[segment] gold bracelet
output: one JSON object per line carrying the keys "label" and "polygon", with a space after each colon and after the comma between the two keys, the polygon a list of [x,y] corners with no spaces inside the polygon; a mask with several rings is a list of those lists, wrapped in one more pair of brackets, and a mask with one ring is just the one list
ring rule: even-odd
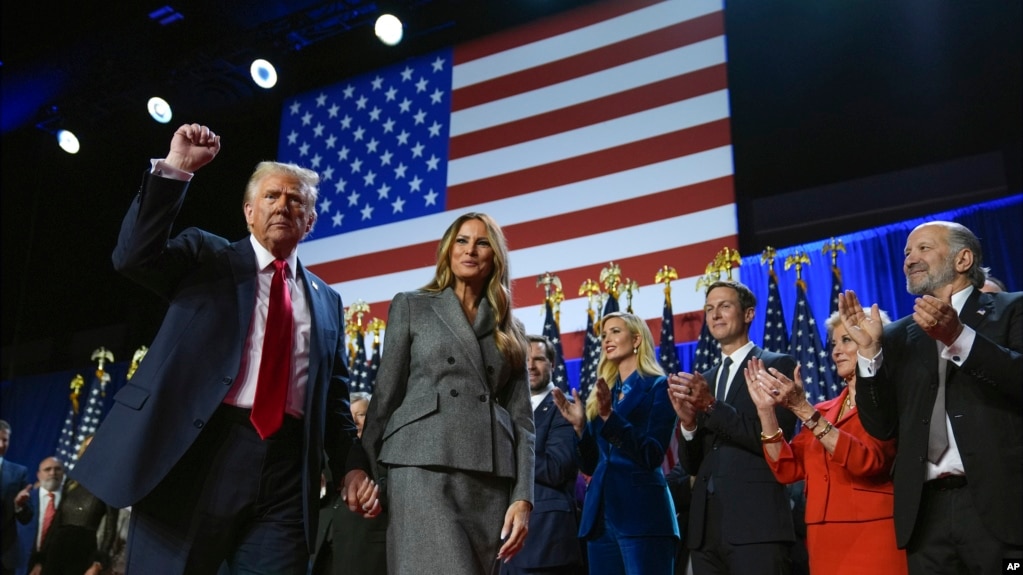
{"label": "gold bracelet", "polygon": [[815,435],[816,439],[820,440],[833,429],[833,424],[825,419],[826,425],[823,430]]}
{"label": "gold bracelet", "polygon": [[784,438],[783,431],[780,427],[776,432],[769,436],[767,436],[762,432],[760,436],[762,443],[775,443],[780,441]]}

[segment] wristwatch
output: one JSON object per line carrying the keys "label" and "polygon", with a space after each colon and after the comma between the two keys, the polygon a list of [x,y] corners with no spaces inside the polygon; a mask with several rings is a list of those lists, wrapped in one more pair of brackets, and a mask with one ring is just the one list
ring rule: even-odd
{"label": "wristwatch", "polygon": [[807,420],[803,422],[804,427],[810,430],[814,430],[818,425],[822,415],[820,411],[815,410],[814,414]]}

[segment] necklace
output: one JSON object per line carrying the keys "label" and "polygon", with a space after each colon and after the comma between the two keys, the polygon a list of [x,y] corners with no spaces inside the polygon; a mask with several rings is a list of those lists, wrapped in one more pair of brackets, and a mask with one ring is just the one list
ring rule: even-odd
{"label": "necklace", "polygon": [[852,409],[856,406],[854,402],[851,394],[848,394],[841,407],[839,411],[838,418],[841,418]]}

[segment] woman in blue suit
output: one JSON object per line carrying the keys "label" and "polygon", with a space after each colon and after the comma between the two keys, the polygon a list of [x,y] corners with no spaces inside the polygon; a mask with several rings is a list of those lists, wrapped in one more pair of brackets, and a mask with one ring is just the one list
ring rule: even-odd
{"label": "woman in blue suit", "polygon": [[666,376],[656,361],[651,333],[645,322],[631,313],[615,312],[604,316],[601,323],[602,351],[598,367],[599,378],[586,402],[585,411],[574,389],[572,403],[557,389],[553,391],[558,409],[573,425],[578,437],[577,450],[581,471],[591,476],[583,507],[579,536],[586,540],[590,573],[600,575],[671,575],[679,536],[673,504],[661,466],[677,419],[667,394]]}

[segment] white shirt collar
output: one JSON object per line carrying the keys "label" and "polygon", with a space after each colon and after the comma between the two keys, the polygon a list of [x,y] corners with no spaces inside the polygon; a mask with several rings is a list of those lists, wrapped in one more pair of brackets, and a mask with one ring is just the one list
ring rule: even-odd
{"label": "white shirt collar", "polygon": [[972,284],[952,295],[951,300],[951,304],[957,313],[961,313],[966,301],[975,289]]}
{"label": "white shirt collar", "polygon": [[[250,241],[256,254],[258,269],[261,271],[265,270],[276,258],[250,234]],[[294,280],[297,268],[297,247],[284,259],[286,260],[290,276]]]}
{"label": "white shirt collar", "polygon": [[535,394],[531,394],[530,398],[533,410],[535,410],[538,406],[550,393],[554,388],[553,382],[549,382],[546,388],[542,392]]}
{"label": "white shirt collar", "polygon": [[[744,345],[736,350],[731,354],[727,355],[732,359],[732,366],[737,366],[755,346],[755,345],[751,339]],[[723,362],[724,357],[722,357]]]}

